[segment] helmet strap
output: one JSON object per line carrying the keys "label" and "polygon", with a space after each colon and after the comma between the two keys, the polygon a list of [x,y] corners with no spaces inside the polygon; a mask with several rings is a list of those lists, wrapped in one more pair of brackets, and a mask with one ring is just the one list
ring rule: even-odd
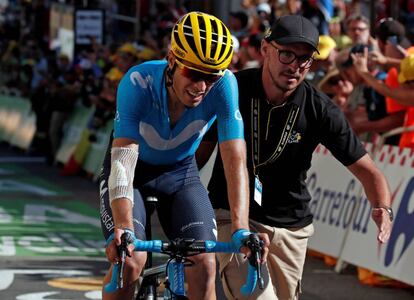
{"label": "helmet strap", "polygon": [[167,87],[171,87],[173,84],[173,75],[177,66],[176,67],[176,63],[175,62],[172,68],[168,67],[167,66],[166,73],[166,85]]}

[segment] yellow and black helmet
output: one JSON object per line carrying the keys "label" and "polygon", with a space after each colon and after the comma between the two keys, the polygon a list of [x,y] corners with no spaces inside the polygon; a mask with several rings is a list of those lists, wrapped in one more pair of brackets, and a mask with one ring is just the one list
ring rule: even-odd
{"label": "yellow and black helmet", "polygon": [[181,17],[175,25],[172,31],[171,42],[171,49],[175,56],[184,63],[188,62],[205,70],[210,70],[215,73],[222,73],[227,68],[231,61],[233,53],[233,46],[230,32],[223,22],[214,16],[205,13],[197,12],[190,12]]}

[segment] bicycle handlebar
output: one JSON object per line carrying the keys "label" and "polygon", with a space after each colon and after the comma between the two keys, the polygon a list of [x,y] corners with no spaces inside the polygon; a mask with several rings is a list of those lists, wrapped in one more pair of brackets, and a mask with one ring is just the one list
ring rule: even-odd
{"label": "bicycle handlebar", "polygon": [[[118,289],[123,287],[123,270],[126,256],[130,255],[126,246],[132,242],[134,245],[134,251],[142,251],[162,253],[168,254],[171,257],[186,257],[204,253],[240,253],[240,249],[237,249],[235,245],[231,242],[200,241],[192,239],[176,239],[167,243],[160,240],[141,241],[136,239],[132,240],[130,233],[125,232],[121,238],[122,242],[119,248],[119,253],[121,257],[121,262],[113,266],[112,274],[110,282],[104,286],[104,292],[109,293],[115,292]],[[251,295],[255,288],[258,281],[259,283],[259,288],[263,289],[264,287],[260,264],[261,254],[263,243],[256,234],[250,234],[243,244],[251,249],[252,253],[249,259],[248,274],[246,282],[241,289],[242,295]]]}

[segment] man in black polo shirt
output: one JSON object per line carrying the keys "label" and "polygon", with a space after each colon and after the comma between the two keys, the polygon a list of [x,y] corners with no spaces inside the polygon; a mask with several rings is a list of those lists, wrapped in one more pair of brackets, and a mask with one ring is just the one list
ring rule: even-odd
{"label": "man in black polo shirt", "polygon": [[[373,207],[372,216],[379,229],[378,241],[387,242],[391,230],[392,212],[390,208],[390,192],[385,178],[368,155],[358,139],[350,128],[341,110],[324,94],[317,90],[304,79],[313,60],[312,56],[317,49],[319,33],[310,21],[300,16],[290,15],[277,20],[262,42],[261,49],[264,59],[263,68],[241,71],[236,74],[239,87],[239,105],[245,124],[245,138],[247,145],[251,195],[250,206],[250,228],[259,232],[267,232],[271,240],[267,262],[270,278],[264,291],[258,290],[252,299],[297,299],[299,292],[308,238],[313,234],[312,215],[309,208],[310,195],[305,184],[306,174],[311,165],[312,154],[319,142],[327,147],[337,159],[360,180]],[[231,224],[224,173],[220,158],[216,159],[213,172],[208,189],[216,211],[219,240],[229,240],[231,236]],[[239,272],[247,270],[245,258],[235,255],[219,255],[221,277],[226,295],[230,299],[244,299],[238,292],[244,278]],[[198,156],[203,158],[203,152],[215,145],[211,140],[204,142]]]}

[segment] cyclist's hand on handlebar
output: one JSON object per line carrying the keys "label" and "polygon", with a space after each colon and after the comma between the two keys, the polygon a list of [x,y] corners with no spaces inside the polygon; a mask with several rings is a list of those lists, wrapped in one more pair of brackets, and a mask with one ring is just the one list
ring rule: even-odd
{"label": "cyclist's hand on handlebar", "polygon": [[[120,228],[116,228],[113,233],[108,239],[106,249],[106,254],[108,261],[114,264],[119,262],[120,258],[118,249],[121,244],[121,237],[125,230]],[[128,250],[131,254],[134,250],[134,244],[132,243],[128,245]],[[133,236],[133,239],[135,239],[135,236]]]}
{"label": "cyclist's hand on handlebar", "polygon": [[[242,253],[246,255],[246,257],[250,257],[252,253],[251,254],[251,249],[245,245],[245,241],[247,240],[249,236],[249,235],[253,233],[245,229],[240,229],[233,233],[232,237],[232,241],[235,245]],[[257,234],[262,242],[263,242],[261,254],[261,259],[260,263],[262,264],[266,262],[267,257],[269,250],[268,248],[270,244],[269,236],[265,233],[257,233]]]}
{"label": "cyclist's hand on handlebar", "polygon": [[[261,247],[262,251],[261,252],[261,256],[260,263],[263,264],[266,262],[269,251],[269,249],[270,241],[268,236],[267,233],[256,233],[256,235],[258,235],[261,242],[263,243]],[[247,257],[250,257],[251,255],[251,250],[249,249],[250,248],[245,246],[242,248],[247,248],[247,254],[246,252]]]}

